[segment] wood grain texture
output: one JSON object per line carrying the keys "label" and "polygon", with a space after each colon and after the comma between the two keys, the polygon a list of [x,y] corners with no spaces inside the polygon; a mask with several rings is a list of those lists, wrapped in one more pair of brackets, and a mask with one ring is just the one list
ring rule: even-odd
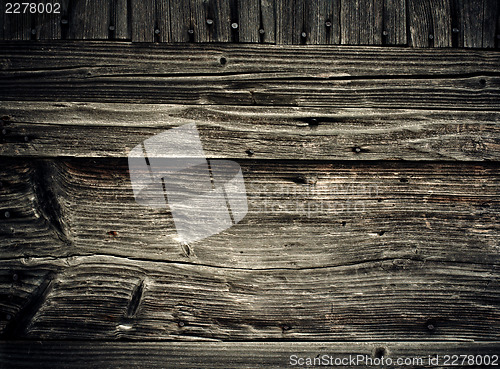
{"label": "wood grain texture", "polygon": [[[170,33],[170,29],[164,29],[165,22],[159,22],[158,21],[158,16],[156,12],[156,0],[131,0],[131,25],[132,23],[131,32],[131,40],[134,42],[153,42],[159,40],[160,34],[164,37],[169,37]],[[162,27],[160,29],[160,23]]]}
{"label": "wood grain texture", "polygon": [[384,45],[408,45],[407,26],[407,17],[406,0],[384,0],[383,5],[383,22],[382,41]]}
{"label": "wood grain texture", "polygon": [[450,0],[441,1],[429,0],[408,0],[408,15],[410,34],[410,46],[419,48],[432,47],[452,47],[451,7]]}
{"label": "wood grain texture", "polygon": [[498,109],[500,79],[498,72],[500,53],[478,51],[472,54],[462,50],[432,52],[398,48],[367,48],[363,50],[331,46],[306,48],[293,46],[276,48],[260,45],[246,45],[231,47],[221,45],[201,46],[194,55],[190,46],[140,45],[114,42],[110,43],[86,43],[84,50],[81,43],[60,43],[47,48],[43,43],[31,44],[3,43],[5,52],[0,58],[0,100],[96,101],[158,103],[262,105],[354,107],[439,108]]}
{"label": "wood grain texture", "polygon": [[454,33],[457,33],[459,47],[474,48],[491,48],[495,47],[495,40],[497,31],[496,26],[500,9],[498,1],[492,0],[481,0],[477,1],[461,0],[456,0],[456,5],[458,16]]}
{"label": "wood grain texture", "polygon": [[341,20],[341,43],[348,45],[382,45],[382,39],[383,1],[377,0],[353,0],[351,1],[341,1],[341,10],[340,14]]}
{"label": "wood grain texture", "polygon": [[[27,368],[35,364],[39,368],[84,368],[123,367],[160,368],[183,368],[187,369],[205,367],[217,369],[224,368],[289,368],[294,359],[293,355],[304,358],[314,358],[324,356],[344,359],[358,354],[373,359],[383,356],[396,362],[397,358],[415,358],[422,361],[422,365],[418,360],[404,367],[409,369],[424,368],[444,368],[444,355],[492,355],[498,352],[499,346],[497,342],[397,342],[242,342],[101,342],[97,343],[87,342],[41,342],[17,341],[0,343],[0,349],[4,355],[4,364],[10,368]],[[428,356],[441,358],[438,365],[429,365]],[[361,364],[357,366],[347,365],[342,367],[348,369],[359,368]],[[397,364],[383,367],[396,368]]]}
{"label": "wood grain texture", "polygon": [[340,29],[341,25],[340,14],[340,2],[328,0],[313,1],[299,0],[277,0],[276,5],[276,13],[281,15],[276,17],[277,25],[277,43],[286,45],[293,44],[297,45],[304,44],[340,44]]}
{"label": "wood grain texture", "polygon": [[275,25],[276,21],[275,12],[275,0],[238,0],[239,24],[239,42],[244,43],[275,43]]}
{"label": "wood grain texture", "polygon": [[[277,268],[317,268],[396,259],[424,262],[496,265],[499,259],[498,194],[499,170],[495,164],[407,164],[386,162],[375,166],[369,163],[258,161],[240,161],[245,179],[249,210],[245,218],[237,225],[217,235],[190,245],[186,250],[177,237],[169,209],[151,209],[137,204],[134,199],[126,160],[83,159],[47,161],[17,161],[10,159],[3,165],[0,209],[3,258],[38,257],[68,257],[74,255],[102,254],[134,258],[214,266],[256,269]],[[189,183],[193,178],[181,178]]]}
{"label": "wood grain texture", "polygon": [[83,40],[107,40],[109,37],[109,32],[110,20],[112,19],[111,10],[111,0],[103,0],[99,1],[87,0],[78,0],[76,1],[72,1],[68,7],[68,27],[69,25],[68,39]]}
{"label": "wood grain texture", "polygon": [[[92,339],[215,340],[369,340],[378,341],[401,340],[471,340],[494,341],[500,339],[499,278],[499,264],[483,264],[413,260],[402,258],[366,261],[334,267],[324,265],[318,268],[271,268],[252,270],[229,267],[223,268],[171,262],[127,259],[113,256],[91,255],[62,258],[25,258],[0,261],[0,294],[5,297],[0,309],[3,338],[82,340]],[[133,317],[129,315],[131,303],[135,305]],[[136,298],[136,292],[142,284],[142,293]]]}
{"label": "wood grain texture", "polygon": [[[500,114],[496,112],[462,111],[437,111],[413,110],[305,108],[294,109],[274,107],[208,106],[147,104],[3,102],[0,108],[1,125],[0,144],[0,155],[42,157],[62,156],[75,157],[126,157],[129,151],[147,137],[177,126],[193,122],[197,125],[206,155],[212,158],[297,159],[316,160],[445,160],[476,161],[500,159]],[[251,157],[247,150],[252,150]]]}

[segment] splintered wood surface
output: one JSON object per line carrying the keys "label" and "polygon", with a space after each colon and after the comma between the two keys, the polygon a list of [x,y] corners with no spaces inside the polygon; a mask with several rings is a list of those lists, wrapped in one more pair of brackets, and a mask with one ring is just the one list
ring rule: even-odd
{"label": "splintered wood surface", "polygon": [[320,358],[322,363],[335,363],[337,359],[349,364],[340,367],[352,369],[366,366],[377,367],[370,364],[376,359],[388,358],[393,359],[394,365],[384,365],[383,368],[402,368],[396,364],[398,359],[405,363],[404,368],[416,369],[425,368],[450,368],[443,363],[453,361],[445,355],[472,355],[492,358],[491,353],[498,348],[498,344],[494,342],[475,343],[471,342],[423,342],[416,344],[410,341],[404,342],[362,342],[350,341],[333,343],[329,342],[201,342],[97,342],[55,342],[51,341],[37,342],[15,341],[17,342],[0,342],[5,348],[4,362],[10,367],[15,368],[30,367],[34,360],[39,368],[100,368],[104,367],[177,368],[191,369],[204,367],[213,368],[289,368],[293,364],[304,363],[307,359],[311,364]]}
{"label": "splintered wood surface", "polygon": [[31,14],[31,11],[18,14],[8,14],[3,3],[0,18],[0,40],[126,40],[134,42],[187,43],[245,43],[314,45],[325,44],[433,47],[498,48],[498,23],[500,7],[497,0],[443,0],[439,1],[425,0],[228,0],[101,0],[96,2],[81,0],[59,0],[61,6],[58,13]]}
{"label": "splintered wood surface", "polygon": [[306,47],[289,46],[279,48],[261,45],[220,46],[200,46],[195,49],[188,45],[136,45],[128,43],[83,43],[68,42],[55,44],[39,43],[1,43],[4,54],[0,56],[0,100],[91,101],[157,103],[251,105],[346,107],[366,108],[453,109],[457,108],[491,110],[499,108],[500,74],[500,52],[455,50],[421,50],[397,48],[353,48],[316,46]]}
{"label": "splintered wood surface", "polygon": [[2,173],[3,243],[0,292],[5,298],[2,310],[11,318],[2,321],[4,333],[8,338],[111,339],[116,338],[197,339],[360,339],[393,340],[403,336],[407,339],[498,339],[499,302],[499,284],[498,167],[487,164],[406,164],[330,163],[242,161],[241,165],[246,181],[249,213],[239,225],[195,244],[184,245],[177,242],[174,224],[167,209],[147,209],[134,203],[125,160],[11,160]]}
{"label": "splintered wood surface", "polygon": [[[0,60],[0,331],[0,367],[149,367],[278,368],[290,366],[290,355],[367,355],[371,358],[440,355],[496,355],[500,350],[500,168],[499,163],[500,51],[479,50],[297,45],[301,43],[438,46],[492,47],[491,26],[481,22],[482,37],[471,36],[469,18],[460,14],[480,14],[480,9],[461,2],[444,3],[390,0],[345,2],[286,0],[187,2],[189,6],[151,0],[130,2],[134,22],[118,17],[123,1],[115,1],[104,17],[128,26],[125,33],[107,29],[109,37],[159,42],[147,44],[110,41],[2,42]],[[208,159],[233,159],[241,166],[249,212],[237,225],[190,245],[180,241],[169,206],[151,209],[135,202],[127,160],[130,150],[154,135],[188,123],[196,123]],[[74,30],[71,6],[61,32],[64,37],[106,37],[98,19]],[[245,40],[263,45],[232,44],[166,45],[160,42],[241,42]],[[327,12],[328,37],[318,25],[307,21]],[[345,29],[338,25],[372,21],[377,27]],[[196,176],[182,173],[173,184],[195,184]],[[446,367],[445,362],[426,362],[404,367]],[[275,9],[297,9],[280,19],[271,17]],[[245,25],[240,18],[260,25],[263,33]],[[482,0],[483,12],[492,3]]]}

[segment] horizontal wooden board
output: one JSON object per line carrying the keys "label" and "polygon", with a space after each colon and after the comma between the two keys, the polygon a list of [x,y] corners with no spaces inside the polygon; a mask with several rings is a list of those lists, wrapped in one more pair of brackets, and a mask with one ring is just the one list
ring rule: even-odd
{"label": "horizontal wooden board", "polygon": [[1,124],[0,145],[0,155],[43,157],[59,156],[80,157],[126,157],[131,149],[148,137],[168,129],[187,123],[196,122],[206,155],[213,158],[303,159],[340,160],[459,160],[463,161],[498,160],[500,156],[500,113],[476,111],[440,111],[373,109],[298,108],[227,106],[204,106],[148,104],[2,102],[0,109]]}
{"label": "horizontal wooden board", "polygon": [[[395,259],[472,264],[496,266],[499,261],[499,201],[498,197],[500,170],[496,164],[411,164],[385,162],[374,166],[368,162],[356,163],[285,161],[240,161],[245,181],[249,212],[241,222],[221,233],[186,246],[178,238],[170,212],[168,208],[150,209],[135,202],[131,186],[126,159],[104,160],[91,159],[20,161],[7,159],[2,166],[0,195],[0,234],[4,240],[1,246],[1,258],[34,257],[63,257],[98,254],[153,260],[249,269],[288,268],[293,269],[326,267]],[[187,184],[195,178],[186,177]]]}
{"label": "horizontal wooden board", "polygon": [[[394,365],[383,365],[384,368],[401,368],[397,363],[397,359],[408,360],[404,368],[445,368],[445,355],[474,355],[473,363],[480,354],[484,358],[497,354],[500,346],[497,342],[372,342],[206,342],[85,342],[41,342],[17,341],[15,342],[1,342],[0,347],[5,365],[11,368],[37,367],[54,369],[59,368],[79,368],[126,367],[157,368],[184,368],[188,369],[205,367],[214,369],[227,368],[288,368],[300,359],[304,360],[327,356],[327,361],[332,357],[334,361],[348,359],[352,356],[361,355],[368,365],[370,359],[383,358],[394,360]],[[347,369],[358,368],[365,363],[360,359],[358,365],[348,364],[341,367]],[[429,363],[429,355],[434,361]]]}
{"label": "horizontal wooden board", "polygon": [[4,52],[0,58],[0,100],[36,100],[204,104],[310,106],[349,107],[370,107],[466,109],[499,109],[500,75],[498,71],[500,53],[479,51],[472,53],[461,50],[417,50],[398,48],[345,48],[336,46],[314,47],[290,46],[278,48],[264,45],[247,45],[235,47],[220,45],[196,47],[196,51],[188,45],[136,45],[128,43],[91,43],[66,42],[54,44],[39,43],[35,44],[11,43],[0,44]]}
{"label": "horizontal wooden board", "polygon": [[272,268],[257,270],[213,267],[182,263],[142,260],[98,255],[61,258],[25,258],[0,261],[0,293],[2,300],[0,307],[0,330],[4,338],[54,339],[217,340],[360,340],[496,340],[500,340],[500,292],[499,265],[392,258],[358,262],[348,265],[298,269]]}

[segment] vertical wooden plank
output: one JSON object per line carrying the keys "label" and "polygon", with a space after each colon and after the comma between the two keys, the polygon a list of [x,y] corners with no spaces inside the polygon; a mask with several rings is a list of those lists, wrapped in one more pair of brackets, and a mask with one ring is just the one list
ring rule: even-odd
{"label": "vertical wooden plank", "polygon": [[491,48],[495,47],[496,25],[499,9],[499,5],[497,0],[456,0],[455,9],[457,19],[454,21],[454,32],[458,34],[458,46],[469,48]]}
{"label": "vertical wooden plank", "polygon": [[160,31],[157,37],[157,41],[162,42],[171,42],[170,22],[171,18],[170,11],[170,0],[156,0],[156,11],[157,27],[155,31],[156,32]]}
{"label": "vertical wooden plank", "polygon": [[451,24],[451,8],[449,0],[408,0],[408,14],[410,33],[409,45],[413,47],[452,47]]}
{"label": "vertical wooden plank", "polygon": [[155,31],[158,33],[155,28],[156,7],[155,0],[131,0],[131,36],[132,42],[155,42]]}
{"label": "vertical wooden plank", "polygon": [[276,0],[260,0],[260,7],[261,25],[260,32],[261,42],[266,43],[275,43],[276,41],[276,4]]}
{"label": "vertical wooden plank", "polygon": [[5,2],[1,9],[2,10],[3,24],[3,40],[30,40],[32,36],[32,32],[33,16],[29,13],[22,13],[22,7],[20,10],[22,14],[5,14]]}
{"label": "vertical wooden plank", "polygon": [[239,11],[239,41],[243,43],[258,43],[261,37],[259,31],[261,28],[261,0],[240,0],[238,9]]}
{"label": "vertical wooden plank", "polygon": [[40,40],[52,40],[61,39],[61,14],[43,14],[37,14],[34,28],[36,33],[32,36]]}
{"label": "vertical wooden plank", "polygon": [[237,8],[235,1],[221,0],[191,0],[194,25],[194,42],[227,42],[234,41],[234,35],[238,35],[239,31],[239,25],[236,13],[232,16],[231,11],[231,7]]}
{"label": "vertical wooden plank", "polygon": [[351,45],[382,45],[382,20],[383,2],[379,0],[354,0],[352,1],[341,1],[341,43]]}
{"label": "vertical wooden plank", "polygon": [[383,9],[383,43],[386,45],[406,45],[408,41],[407,36],[406,9],[406,0],[384,0]]}
{"label": "vertical wooden plank", "polygon": [[191,6],[191,1],[178,1],[174,0],[170,2],[170,15],[171,19],[170,24],[170,31],[171,41],[175,43],[182,43],[192,41],[194,41],[194,18],[192,17]]}
{"label": "vertical wooden plank", "polygon": [[293,28],[294,23],[293,20],[294,6],[295,0],[276,0],[276,43],[285,45],[288,44],[292,44],[292,35],[295,31]]}
{"label": "vertical wooden plank", "polygon": [[69,11],[69,31],[68,38],[79,40],[94,39],[101,40],[108,39],[110,22],[111,17],[110,14],[110,0],[103,0],[99,1],[91,0],[83,0],[79,1],[72,1]]}
{"label": "vertical wooden plank", "polygon": [[131,31],[129,21],[129,17],[128,0],[112,0],[112,12],[111,14],[112,18],[110,23],[109,34],[111,39],[126,40],[131,39]]}
{"label": "vertical wooden plank", "polygon": [[308,7],[306,25],[307,38],[306,43],[311,44],[340,44],[340,0],[319,0],[315,1],[306,2],[306,6]]}

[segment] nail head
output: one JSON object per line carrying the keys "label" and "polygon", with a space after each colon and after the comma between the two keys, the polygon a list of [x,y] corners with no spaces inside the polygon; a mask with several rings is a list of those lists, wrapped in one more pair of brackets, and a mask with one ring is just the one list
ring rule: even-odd
{"label": "nail head", "polygon": [[212,19],[206,19],[206,23],[209,25],[212,25],[214,23]]}
{"label": "nail head", "polygon": [[109,28],[110,31],[115,31],[115,26],[114,25],[110,25]]}
{"label": "nail head", "polygon": [[11,215],[9,211],[5,211],[4,215],[6,219],[7,218],[10,218]]}
{"label": "nail head", "polygon": [[238,27],[238,23],[235,22],[231,24],[231,26],[233,29],[237,29]]}

